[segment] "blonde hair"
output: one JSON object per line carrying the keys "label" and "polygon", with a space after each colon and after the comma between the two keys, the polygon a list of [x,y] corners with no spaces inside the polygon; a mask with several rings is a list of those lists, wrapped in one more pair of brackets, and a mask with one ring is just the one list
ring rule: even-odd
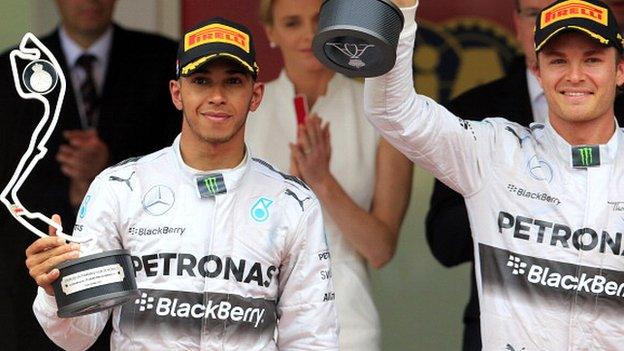
{"label": "blonde hair", "polygon": [[272,12],[273,0],[260,0],[259,9],[259,17],[261,22],[266,25],[272,25],[273,23],[273,14]]}

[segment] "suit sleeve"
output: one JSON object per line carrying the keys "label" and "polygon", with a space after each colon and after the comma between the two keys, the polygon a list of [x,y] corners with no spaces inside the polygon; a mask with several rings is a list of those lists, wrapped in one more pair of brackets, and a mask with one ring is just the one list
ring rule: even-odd
{"label": "suit sleeve", "polygon": [[[100,175],[92,183],[81,205],[73,235],[77,237],[93,236],[94,240],[81,244],[81,255],[103,251],[122,248],[116,224],[118,203],[106,180]],[[95,342],[105,326],[110,314],[110,309],[100,312],[72,318],[61,318],[57,316],[57,307],[54,297],[47,295],[43,289],[39,288],[37,296],[33,304],[33,310],[38,321],[50,339],[65,350],[86,350]]]}
{"label": "suit sleeve", "polygon": [[[473,260],[473,241],[465,202],[462,195],[453,190],[438,180],[435,180],[432,194],[430,200],[430,206],[425,221],[425,230],[427,242],[434,257],[444,266],[451,267]],[[483,106],[483,99],[475,91],[471,90],[452,100],[448,106],[450,111],[459,116],[477,116],[481,113],[488,114],[484,110],[479,110],[478,105]]]}
{"label": "suit sleeve", "polygon": [[313,203],[307,207],[299,223],[297,230],[288,250],[279,275],[278,328],[278,350],[304,351],[319,350],[338,350],[338,328],[337,315],[334,303],[335,295],[331,275],[329,251],[324,231],[320,206],[316,198]]}
{"label": "suit sleeve", "polygon": [[442,264],[447,267],[451,267],[472,260],[473,254],[473,245],[468,216],[464,200],[462,196],[436,179],[430,202],[430,207],[426,217],[425,225],[427,242],[435,258]]}
{"label": "suit sleeve", "polygon": [[402,9],[406,20],[405,25],[399,39],[396,64],[391,71],[379,77],[365,79],[365,114],[368,119],[394,147],[399,150],[415,163],[424,168],[450,187],[467,197],[481,189],[486,175],[490,172],[496,126],[489,122],[475,122],[462,120],[428,97],[416,94],[412,81],[412,56],[416,30],[415,16],[416,6],[412,8]]}

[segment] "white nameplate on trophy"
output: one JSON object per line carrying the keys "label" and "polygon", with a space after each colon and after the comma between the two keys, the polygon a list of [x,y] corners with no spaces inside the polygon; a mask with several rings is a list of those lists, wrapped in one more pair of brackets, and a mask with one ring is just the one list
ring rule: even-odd
{"label": "white nameplate on trophy", "polygon": [[122,282],[125,276],[122,266],[119,264],[112,264],[82,271],[62,277],[61,283],[62,289],[65,294],[68,295],[91,288],[113,283]]}

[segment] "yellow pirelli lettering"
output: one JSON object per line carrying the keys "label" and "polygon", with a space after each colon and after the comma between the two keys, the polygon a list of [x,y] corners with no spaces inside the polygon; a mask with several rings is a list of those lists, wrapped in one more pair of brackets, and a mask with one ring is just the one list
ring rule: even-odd
{"label": "yellow pirelli lettering", "polygon": [[561,3],[542,13],[540,20],[540,27],[543,28],[556,22],[571,18],[584,18],[606,26],[608,25],[608,12],[606,8],[590,4],[576,0],[569,0]]}
{"label": "yellow pirelli lettering", "polygon": [[221,24],[211,24],[195,30],[186,34],[184,38],[184,52],[200,45],[211,43],[222,43],[231,44],[239,47],[247,53],[250,51],[250,38],[246,33],[229,26]]}

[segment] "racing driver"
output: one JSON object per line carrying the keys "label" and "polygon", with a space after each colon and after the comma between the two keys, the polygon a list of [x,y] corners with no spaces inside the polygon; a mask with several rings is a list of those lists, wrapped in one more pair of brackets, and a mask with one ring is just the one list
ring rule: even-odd
{"label": "racing driver", "polygon": [[[244,142],[244,128],[248,112],[256,109],[261,102],[264,86],[256,81],[258,72],[252,38],[248,28],[221,18],[213,18],[202,23],[183,35],[178,54],[178,79],[169,83],[173,104],[184,113],[182,130],[171,146],[146,156],[125,161],[102,172],[92,184],[83,202],[74,231],[75,236],[95,235],[95,246],[103,251],[124,248],[131,252],[141,298],[114,309],[74,318],[59,319],[51,284],[60,274],[53,266],[79,255],[78,245],[61,243],[54,236],[37,240],[27,250],[27,267],[40,288],[33,305],[35,314],[46,333],[55,343],[67,350],[85,350],[94,342],[112,313],[113,331],[111,338],[111,350],[338,350],[338,330],[329,258],[319,202],[303,182],[279,172],[266,162],[252,157]],[[137,71],[137,79],[148,72]]]}
{"label": "racing driver", "polygon": [[484,350],[623,350],[624,330],[621,322],[624,309],[624,247],[622,240],[624,229],[624,132],[616,124],[613,105],[617,88],[624,83],[623,43],[616,21],[609,7],[600,0],[559,0],[542,10],[537,19],[534,38],[537,63],[533,70],[545,92],[549,110],[548,120],[526,128],[501,118],[472,122],[460,119],[432,100],[414,92],[411,77],[411,60],[416,29],[415,16],[417,0],[395,0],[403,9],[406,20],[399,42],[397,63],[390,72],[380,77],[367,79],[365,85],[365,109],[367,117],[395,147],[465,197],[474,240],[475,268],[481,308],[481,330]]}

